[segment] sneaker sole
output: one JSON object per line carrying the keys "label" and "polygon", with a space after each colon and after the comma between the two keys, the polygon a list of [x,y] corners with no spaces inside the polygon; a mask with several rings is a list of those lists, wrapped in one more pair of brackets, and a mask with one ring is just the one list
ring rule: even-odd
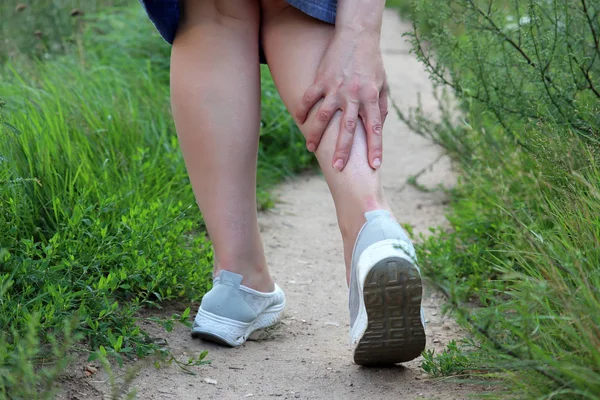
{"label": "sneaker sole", "polygon": [[218,316],[200,309],[195,319],[191,334],[192,338],[198,338],[222,345],[233,347],[238,347],[245,343],[249,336],[254,332],[277,324],[281,319],[282,314],[285,307],[285,303],[270,308],[261,313],[252,323],[245,323]]}
{"label": "sneaker sole", "polygon": [[409,261],[401,257],[394,256],[383,259],[376,263],[368,273],[364,282],[363,299],[367,317],[367,328],[359,340],[354,350],[354,360],[357,365],[371,365],[392,364],[406,362],[417,358],[425,348],[426,340],[424,328],[421,319],[422,283],[418,269]]}

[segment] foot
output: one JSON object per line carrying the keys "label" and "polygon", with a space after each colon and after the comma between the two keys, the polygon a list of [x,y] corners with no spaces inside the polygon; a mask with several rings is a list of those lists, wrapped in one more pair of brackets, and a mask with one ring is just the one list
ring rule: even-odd
{"label": "foot", "polygon": [[192,328],[192,337],[199,338],[234,347],[240,346],[245,342],[252,332],[274,325],[280,320],[285,304],[285,296],[282,290],[276,285],[274,291],[267,293],[257,291],[241,284],[243,276],[225,270],[221,270],[218,277],[214,279],[213,287],[203,298]]}
{"label": "foot", "polygon": [[354,361],[360,365],[392,364],[410,361],[419,356],[425,347],[425,334],[421,308],[422,286],[419,269],[416,265],[416,257],[413,245],[399,224],[391,218],[388,211],[378,210],[365,213],[366,221],[358,235],[354,248],[350,275],[350,335]]}

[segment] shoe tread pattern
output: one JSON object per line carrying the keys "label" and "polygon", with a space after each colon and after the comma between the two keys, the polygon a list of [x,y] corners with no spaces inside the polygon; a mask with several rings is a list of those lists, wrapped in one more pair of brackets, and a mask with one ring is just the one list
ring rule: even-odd
{"label": "shoe tread pattern", "polygon": [[370,270],[366,278],[363,292],[368,321],[367,328],[357,345],[354,352],[354,361],[360,365],[373,365],[392,364],[406,362],[417,358],[425,348],[425,333],[421,320],[421,314],[422,282],[417,268],[408,261],[398,257],[383,259]]}

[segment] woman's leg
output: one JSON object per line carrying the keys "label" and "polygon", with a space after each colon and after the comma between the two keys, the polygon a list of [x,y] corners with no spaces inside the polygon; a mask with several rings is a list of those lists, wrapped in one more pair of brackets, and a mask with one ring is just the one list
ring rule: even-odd
{"label": "woman's leg", "polygon": [[260,84],[258,50],[260,12],[258,0],[184,0],[182,4],[183,17],[172,48],[171,73],[171,90],[173,115],[192,186],[215,250],[215,276],[222,270],[227,270],[244,276],[243,284],[257,290],[265,292],[273,290],[273,282],[268,272],[258,226],[256,206],[256,170],[260,117]]}
{"label": "woman's leg", "polygon": [[[339,225],[342,233],[349,285],[350,334],[354,361],[362,365],[389,364],[409,361],[419,356],[425,346],[424,324],[421,311],[422,287],[413,246],[403,230],[388,214],[389,208],[383,193],[379,172],[372,170],[367,161],[367,149],[365,129],[362,122],[357,122],[351,154],[345,167],[340,173],[331,166],[340,123],[341,112],[337,112],[325,132],[316,154],[334,199]],[[334,27],[316,20],[287,5],[281,0],[262,0],[262,38],[267,60],[277,87],[288,109],[295,109],[305,90],[312,84],[322,57],[334,34]],[[305,136],[316,116],[313,108],[308,120],[301,128]]]}
{"label": "woman's leg", "polygon": [[[295,109],[304,92],[313,82],[321,59],[334,34],[334,26],[317,20],[288,5],[282,0],[262,0],[262,40],[268,62],[276,85],[288,109]],[[358,232],[365,222],[364,212],[381,209],[390,210],[384,195],[379,173],[368,166],[366,135],[362,120],[357,123],[354,142],[347,165],[341,172],[332,167],[333,155],[339,130],[341,113],[338,111],[331,121],[316,151],[316,155],[334,199],[338,221],[343,238],[345,259],[348,275],[350,267],[352,251]],[[300,127],[304,134],[316,116],[317,105],[311,112],[305,124]]]}

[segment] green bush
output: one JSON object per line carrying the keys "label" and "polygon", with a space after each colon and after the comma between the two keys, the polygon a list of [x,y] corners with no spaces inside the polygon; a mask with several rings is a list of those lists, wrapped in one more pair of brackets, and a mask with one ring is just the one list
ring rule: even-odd
{"label": "green bush", "polygon": [[458,102],[458,110],[453,110],[453,101],[441,96],[441,119],[428,116],[418,109],[402,118],[416,130],[444,147],[462,170],[459,185],[451,190],[450,231],[436,229],[418,250],[425,272],[449,295],[459,320],[481,341],[479,350],[469,354],[472,370],[506,379],[509,395],[520,398],[600,399],[600,226],[600,50],[598,41],[600,6],[598,2],[533,1],[418,0],[414,2],[415,31],[411,36],[416,52],[437,84],[449,89]]}
{"label": "green bush", "polygon": [[[6,334],[0,342],[0,388],[12,398],[32,398],[15,390],[21,365],[32,365],[48,350],[45,344],[56,338],[60,346],[65,321],[75,319],[74,334],[82,335],[91,350],[101,348],[117,358],[149,355],[161,350],[136,323],[140,307],[158,307],[167,300],[198,300],[211,285],[212,253],[179,150],[169,108],[168,75],[169,46],[161,40],[139,6],[131,8],[116,7],[88,18],[71,43],[63,40],[64,47],[40,61],[37,54],[25,54],[2,66],[0,124],[0,325]],[[267,71],[263,70],[263,119],[258,177],[261,208],[272,203],[265,189],[286,176],[314,166],[314,158],[304,150],[304,140],[283,106]],[[18,352],[22,337],[42,341],[34,352]],[[37,386],[48,386],[36,369]],[[187,320],[188,310],[175,320]],[[33,319],[40,322],[32,328]]]}

